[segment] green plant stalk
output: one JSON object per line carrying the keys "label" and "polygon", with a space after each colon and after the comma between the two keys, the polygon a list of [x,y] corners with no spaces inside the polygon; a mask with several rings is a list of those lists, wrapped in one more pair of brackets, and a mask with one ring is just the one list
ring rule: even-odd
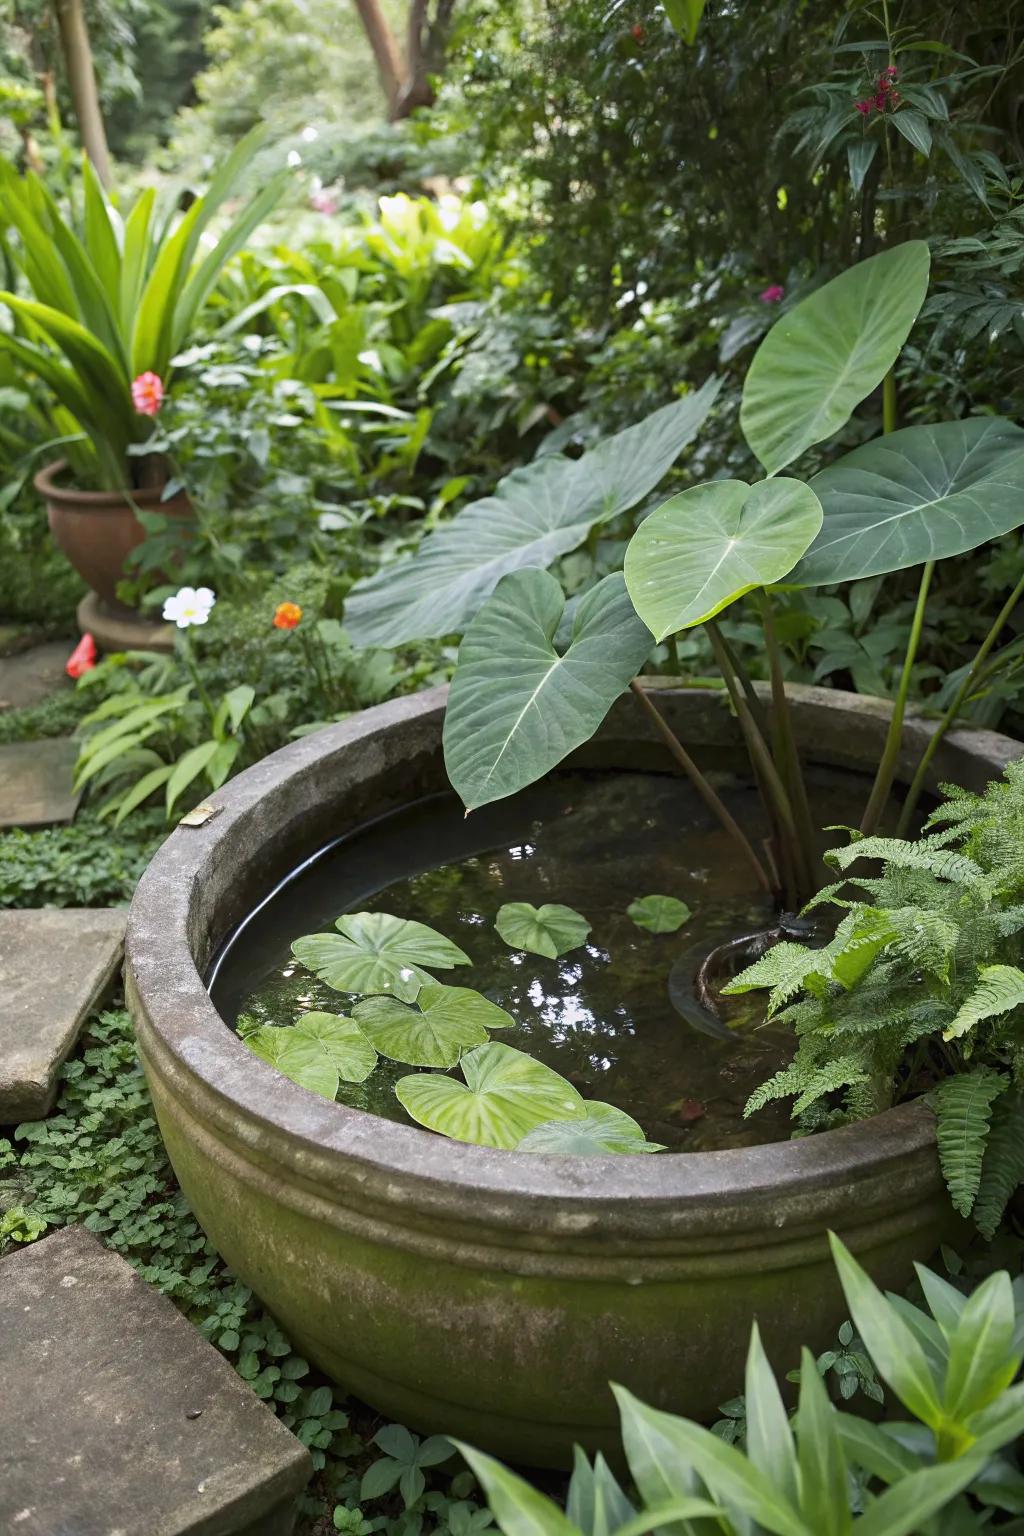
{"label": "green plant stalk", "polygon": [[[782,663],[782,657],[775,628],[773,607],[768,592],[762,588],[755,595],[761,613],[768,655],[772,693],[772,720],[778,767],[791,797],[800,845],[800,862],[814,881],[818,862],[815,846],[815,828],[810,808],[802,766],[794,734]],[[821,881],[815,881],[815,891]]]}
{"label": "green plant stalk", "polygon": [[638,678],[629,685],[655,726],[673,757],[686,774],[706,805],[718,819],[723,828],[736,844],[760,884],[769,896],[774,894],[772,883],[750,842],[723,802],[687,752],[655,705]]}
{"label": "green plant stalk", "polygon": [[936,562],[930,560],[924,565],[901,677],[894,704],[884,747],[870,796],[861,823],[861,832],[866,836],[872,835],[877,827],[888,800],[895,773],[902,740],[902,730],[913,667],[920,641],[928,593]]}
{"label": "green plant stalk", "polygon": [[998,637],[1024,593],[1024,576],[1022,576],[1003,606],[978,649],[970,669],[940,720],[919,762],[903,805],[897,835],[904,838],[907,834],[926,778],[928,769],[943,738],[959,715],[967,698],[978,683],[985,669],[985,663]]}
{"label": "green plant stalk", "polygon": [[195,657],[190,638],[186,630],[181,630],[178,635],[179,647],[179,652],[197,690],[198,695],[206,711],[212,725],[215,719],[216,711],[202,680]]}
{"label": "green plant stalk", "polygon": [[[773,760],[769,749],[756,723],[732,666],[723,638],[714,620],[708,620],[705,624],[717,662],[728,689],[731,701],[756,770],[764,782],[770,802],[770,809],[781,830],[782,837],[788,840],[790,848],[798,852],[799,840],[791,801]],[[810,872],[798,869],[798,880],[802,886],[805,878],[810,881]],[[793,899],[799,900],[800,892],[790,893]]]}

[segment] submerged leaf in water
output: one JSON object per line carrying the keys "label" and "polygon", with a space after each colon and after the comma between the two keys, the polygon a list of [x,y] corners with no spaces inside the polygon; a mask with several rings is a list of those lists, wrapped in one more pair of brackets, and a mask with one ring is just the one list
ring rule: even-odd
{"label": "submerged leaf in water", "polygon": [[509,1014],[474,990],[431,982],[423,985],[413,1007],[388,996],[369,997],[353,1007],[353,1018],[376,1050],[391,1060],[418,1066],[451,1067],[457,1063],[463,1050],[486,1043],[489,1037],[488,1030],[511,1027],[514,1021]]}
{"label": "submerged leaf in water", "polygon": [[553,959],[583,944],[590,932],[590,923],[572,908],[558,904],[545,904],[538,908],[527,902],[515,902],[502,905],[495,920],[495,926],[500,936],[511,948],[524,950]]}
{"label": "submerged leaf in water", "polygon": [[493,1042],[470,1051],[460,1062],[467,1084],[441,1074],[420,1074],[403,1077],[396,1086],[396,1094],[411,1117],[427,1128],[455,1139],[485,1146],[513,1149],[534,1126],[556,1119],[583,1119],[587,1106],[572,1085],[551,1068],[512,1047]]}
{"label": "submerged leaf in water", "polygon": [[377,1053],[356,1024],[349,1018],[324,1012],[309,1012],[293,1026],[265,1026],[245,1037],[245,1042],[255,1054],[275,1067],[298,1085],[331,1099],[336,1096],[340,1081],[363,1082],[377,1064]]}
{"label": "submerged leaf in water", "polygon": [[653,894],[635,899],[627,909],[627,914],[636,925],[654,934],[675,933],[693,914],[687,904],[671,896]]}
{"label": "submerged leaf in water", "polygon": [[291,947],[294,956],[334,990],[362,995],[391,994],[408,1003],[414,1000],[422,985],[434,979],[424,967],[447,969],[460,964],[470,964],[469,957],[457,946],[423,923],[401,919],[386,913],[364,912],[339,916],[335,925],[340,933],[307,935],[295,940]]}
{"label": "submerged leaf in water", "polygon": [[662,1144],[647,1142],[642,1128],[633,1118],[613,1105],[590,1100],[585,1106],[585,1117],[572,1120],[550,1120],[538,1125],[523,1138],[516,1150],[541,1154],[586,1155],[648,1153],[666,1150]]}

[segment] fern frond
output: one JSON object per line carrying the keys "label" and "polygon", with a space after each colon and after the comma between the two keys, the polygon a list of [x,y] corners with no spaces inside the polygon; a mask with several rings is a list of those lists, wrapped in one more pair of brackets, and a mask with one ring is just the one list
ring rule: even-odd
{"label": "fern frond", "polygon": [[873,907],[862,907],[844,917],[837,928],[835,937],[822,953],[830,973],[839,984],[848,990],[854,987],[862,978],[880,953],[898,937],[886,911]]}
{"label": "fern frond", "polygon": [[831,903],[842,908],[851,908],[861,904],[854,901],[837,897],[837,893],[843,889],[849,882],[844,879],[821,888],[801,909],[801,916],[825,904]]}
{"label": "fern frond", "polygon": [[1024,929],[1024,906],[1016,905],[992,914],[992,918],[997,935],[1003,938],[1010,937]]}
{"label": "fern frond", "polygon": [[721,989],[723,995],[734,995],[767,987],[771,988],[767,1011],[768,1018],[772,1016],[795,996],[804,984],[808,976],[820,966],[822,953],[800,944],[783,941],[778,943]]}
{"label": "fern frond", "polygon": [[829,1093],[867,1082],[870,1077],[860,1056],[847,1055],[837,1057],[816,1069],[805,1083],[792,1111],[794,1117],[800,1116],[814,1103]]}
{"label": "fern frond", "polygon": [[1024,1180],[1024,1098],[1019,1091],[1012,1091],[1001,1096],[994,1106],[991,1127],[984,1155],[980,1184],[974,1206],[974,1219],[982,1235],[988,1239],[993,1238],[1009,1199]]}
{"label": "fern frond", "polygon": [[980,966],[978,984],[961,1005],[956,1015],[944,1032],[943,1039],[947,1041],[964,1036],[974,1025],[985,1019],[1008,1012],[1024,1003],[1024,972],[1015,967],[1006,965]]}
{"label": "fern frond", "polygon": [[1009,1085],[1008,1077],[990,1067],[980,1066],[969,1073],[953,1076],[943,1081],[929,1097],[937,1117],[937,1139],[940,1162],[953,1205],[960,1214],[969,1216],[978,1192],[994,1102]]}
{"label": "fern frond", "polygon": [[988,884],[985,873],[972,858],[941,848],[929,848],[926,843],[914,843],[888,837],[869,837],[847,847],[831,850],[825,854],[826,861],[843,871],[859,858],[874,858],[899,867],[924,871],[959,885],[984,887]]}

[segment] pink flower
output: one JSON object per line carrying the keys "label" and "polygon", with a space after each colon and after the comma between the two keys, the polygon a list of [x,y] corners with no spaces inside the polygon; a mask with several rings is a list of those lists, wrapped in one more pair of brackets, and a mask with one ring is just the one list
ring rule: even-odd
{"label": "pink flower", "polygon": [[139,375],[132,381],[131,390],[133,404],[137,413],[153,417],[159,412],[164,396],[164,386],[159,376],[150,370]]}
{"label": "pink flower", "polygon": [[854,102],[856,111],[866,116],[872,111],[873,105],[872,101],[868,100]]}
{"label": "pink flower", "polygon": [[65,666],[65,673],[73,679],[78,679],[86,672],[94,668],[96,664],[97,654],[96,644],[91,633],[86,632],[71,654]]}
{"label": "pink flower", "polygon": [[886,91],[882,90],[876,95],[874,104],[878,111],[883,112],[886,107],[887,98]]}
{"label": "pink flower", "polygon": [[334,215],[338,210],[339,203],[336,194],[324,189],[311,194],[309,199],[310,205],[314,210],[325,215]]}
{"label": "pink flower", "polygon": [[785,297],[785,290],[783,286],[778,284],[772,284],[765,288],[759,295],[760,301],[764,303],[778,303]]}

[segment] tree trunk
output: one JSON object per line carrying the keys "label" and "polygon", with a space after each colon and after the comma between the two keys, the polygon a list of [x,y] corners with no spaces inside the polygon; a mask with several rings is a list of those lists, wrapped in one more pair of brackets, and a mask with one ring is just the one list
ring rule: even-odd
{"label": "tree trunk", "polygon": [[91,48],[82,0],[54,0],[64,62],[82,144],[103,186],[109,189],[112,184],[112,172],[97,88]]}
{"label": "tree trunk", "polygon": [[440,73],[444,65],[448,35],[455,0],[436,0],[433,16],[430,10],[430,0],[410,0],[408,23],[407,66],[401,89],[391,114],[392,120],[408,117],[416,108],[433,105],[435,95],[431,77]]}
{"label": "tree trunk", "polygon": [[355,5],[371,48],[386,101],[389,120],[393,117],[402,87],[405,67],[400,49],[378,0],[354,0]]}

